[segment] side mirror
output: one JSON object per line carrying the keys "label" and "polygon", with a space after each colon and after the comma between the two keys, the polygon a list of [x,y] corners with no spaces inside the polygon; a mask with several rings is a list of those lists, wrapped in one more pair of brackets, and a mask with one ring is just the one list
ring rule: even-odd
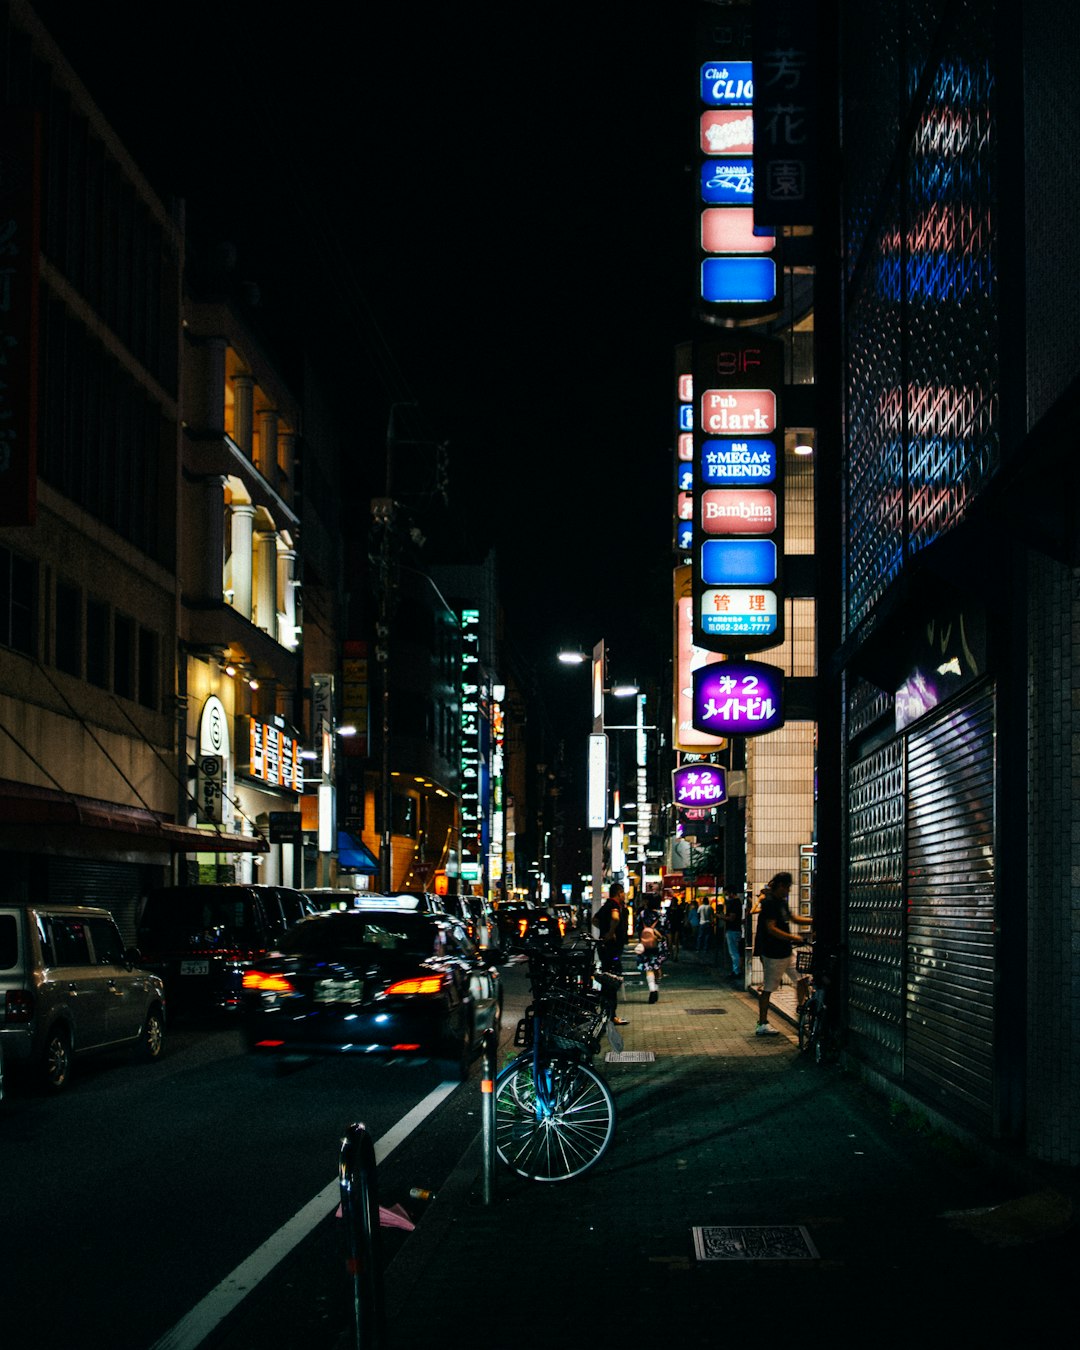
{"label": "side mirror", "polygon": [[123,963],[130,969],[140,964],[141,956],[140,950],[136,947],[129,947],[124,950],[123,957]]}

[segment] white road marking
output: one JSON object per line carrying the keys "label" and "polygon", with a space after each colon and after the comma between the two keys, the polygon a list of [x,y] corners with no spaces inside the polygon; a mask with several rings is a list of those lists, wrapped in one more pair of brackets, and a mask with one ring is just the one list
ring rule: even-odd
{"label": "white road marking", "polygon": [[[336,1179],[326,1187],[243,1262],[152,1346],[150,1350],[196,1350],[225,1318],[290,1251],[336,1208],[340,1197],[340,1180]],[[376,1162],[381,1163],[426,1119],[460,1083],[448,1080],[434,1089],[374,1144]]]}

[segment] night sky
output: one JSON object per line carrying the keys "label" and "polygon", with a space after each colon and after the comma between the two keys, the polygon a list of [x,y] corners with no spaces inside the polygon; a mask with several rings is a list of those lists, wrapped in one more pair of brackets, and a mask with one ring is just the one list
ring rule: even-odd
{"label": "night sky", "polygon": [[296,333],[332,335],[357,421],[356,458],[345,487],[360,520],[381,479],[388,411],[393,402],[419,405],[400,414],[406,435],[449,443],[451,512],[444,539],[497,550],[512,640],[539,664],[561,643],[608,641],[616,674],[644,679],[670,655],[673,348],[689,335],[694,223],[688,166],[693,159],[693,87],[689,51],[690,6],[333,5],[107,0],[97,5],[43,0],[35,7],[163,199],[183,197],[192,229],[236,243],[239,272],[259,286],[262,316]]}

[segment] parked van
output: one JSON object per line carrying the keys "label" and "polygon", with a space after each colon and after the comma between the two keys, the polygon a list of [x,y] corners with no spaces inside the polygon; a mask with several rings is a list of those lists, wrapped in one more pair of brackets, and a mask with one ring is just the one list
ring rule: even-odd
{"label": "parked van", "polygon": [[243,972],[261,955],[275,947],[286,930],[321,907],[301,891],[273,885],[211,885],[158,888],[147,896],[137,923],[137,940],[144,964],[163,978],[172,1013],[233,1013],[241,1007]]}
{"label": "parked van", "polygon": [[38,1072],[44,1085],[55,1092],[67,1085],[74,1056],[126,1046],[134,1047],[142,1058],[153,1062],[162,1054],[165,1026],[165,1000],[161,978],[139,967],[139,951],[126,948],[110,912],[96,907],[59,904],[0,904],[0,1053],[7,1065],[27,1064]]}

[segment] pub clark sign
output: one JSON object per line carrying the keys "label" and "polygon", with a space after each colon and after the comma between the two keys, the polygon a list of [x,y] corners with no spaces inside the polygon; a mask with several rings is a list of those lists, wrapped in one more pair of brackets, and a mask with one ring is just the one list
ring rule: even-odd
{"label": "pub clark sign", "polygon": [[679,767],[672,772],[673,795],[674,804],[679,808],[688,809],[716,806],[722,804],[727,800],[725,771],[721,767],[708,764],[696,763]]}
{"label": "pub clark sign", "polygon": [[773,731],[783,725],[783,673],[779,668],[755,661],[729,660],[702,666],[693,672],[692,723],[695,730],[719,736],[749,736]]}

